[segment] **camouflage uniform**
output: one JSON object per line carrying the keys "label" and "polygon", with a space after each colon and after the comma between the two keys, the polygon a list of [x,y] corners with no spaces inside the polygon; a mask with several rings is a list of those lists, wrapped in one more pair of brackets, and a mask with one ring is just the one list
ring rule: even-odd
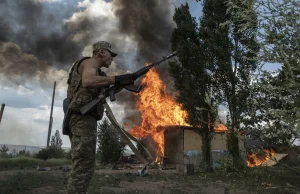
{"label": "camouflage uniform", "polygon": [[[85,194],[93,175],[95,167],[96,141],[97,139],[97,120],[102,119],[104,108],[100,102],[88,115],[82,115],[79,110],[83,106],[95,98],[104,88],[98,89],[86,88],[82,87],[81,75],[78,71],[78,68],[81,62],[90,57],[85,57],[75,63],[72,68],[69,75],[67,96],[70,100],[69,111],[70,109],[70,115],[68,118],[69,130],[70,130],[69,134],[71,146],[72,170],[68,181],[67,190],[68,194]],[[95,50],[104,48],[110,50],[111,46],[109,43],[102,41],[94,44],[93,49]],[[107,76],[99,68],[98,75]],[[117,55],[113,53],[115,57]]]}
{"label": "camouflage uniform", "polygon": [[[69,179],[67,189],[69,194],[81,194],[85,193],[91,180],[93,176],[95,165],[96,142],[97,136],[96,130],[97,122],[94,116],[88,115],[84,116],[77,114],[72,114],[69,122],[71,130],[70,138],[71,144],[72,168]],[[88,134],[82,135],[77,134],[84,134],[85,132]]]}

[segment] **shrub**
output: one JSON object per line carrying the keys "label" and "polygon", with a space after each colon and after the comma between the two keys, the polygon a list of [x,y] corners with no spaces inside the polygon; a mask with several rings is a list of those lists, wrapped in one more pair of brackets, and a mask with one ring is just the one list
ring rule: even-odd
{"label": "shrub", "polygon": [[10,155],[8,155],[9,148],[5,145],[3,145],[0,149],[0,157],[2,158],[6,158]]}
{"label": "shrub", "polygon": [[24,150],[23,150],[19,151],[20,152],[16,155],[20,156],[23,156],[32,157],[32,154],[28,151]]}
{"label": "shrub", "polygon": [[65,156],[65,151],[61,148],[57,148],[50,146],[52,147],[42,149],[34,156],[39,159],[45,160],[53,158],[64,158]]}

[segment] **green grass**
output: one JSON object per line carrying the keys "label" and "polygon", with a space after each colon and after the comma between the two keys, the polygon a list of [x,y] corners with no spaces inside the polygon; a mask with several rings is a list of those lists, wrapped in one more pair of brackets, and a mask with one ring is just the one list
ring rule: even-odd
{"label": "green grass", "polygon": [[45,161],[38,159],[30,157],[22,156],[24,157],[6,158],[1,158],[0,161],[0,170],[18,169],[31,168],[35,168],[36,166],[45,167],[53,167],[58,166],[67,165],[71,164],[71,161],[66,159],[50,159]]}

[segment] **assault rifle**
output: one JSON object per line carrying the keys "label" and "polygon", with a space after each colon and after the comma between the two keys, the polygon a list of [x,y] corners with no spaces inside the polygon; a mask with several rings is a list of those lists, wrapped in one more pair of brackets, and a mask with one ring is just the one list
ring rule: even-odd
{"label": "assault rifle", "polygon": [[[82,114],[86,114],[88,112],[96,105],[100,102],[105,100],[109,96],[111,101],[116,101],[115,94],[123,89],[123,88],[131,92],[139,93],[143,87],[132,84],[133,85],[114,85],[108,88],[95,99],[90,102],[82,107],[81,107],[80,111]],[[171,58],[177,55],[176,51],[170,55],[166,57],[163,57],[163,59],[155,63],[153,63],[139,70],[134,73],[135,74],[137,78],[142,76],[147,73],[150,69]]]}

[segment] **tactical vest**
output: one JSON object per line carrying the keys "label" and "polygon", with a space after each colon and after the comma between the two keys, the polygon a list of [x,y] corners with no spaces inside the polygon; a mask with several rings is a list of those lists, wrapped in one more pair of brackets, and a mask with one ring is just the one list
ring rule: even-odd
{"label": "tactical vest", "polygon": [[[70,103],[69,108],[71,112],[79,113],[80,112],[80,108],[90,102],[98,96],[100,92],[101,92],[106,88],[98,88],[100,89],[92,88],[87,88],[82,86],[82,78],[80,73],[78,72],[81,62],[85,60],[85,59],[89,59],[91,57],[85,57],[81,59],[75,62],[75,63],[72,67],[69,73],[69,77],[67,82],[68,84],[67,97],[70,101]],[[101,120],[103,116],[104,109],[102,104],[98,102],[98,105],[91,110],[90,114],[96,117],[97,120]],[[101,76],[106,76],[106,74],[99,68],[97,73]]]}

